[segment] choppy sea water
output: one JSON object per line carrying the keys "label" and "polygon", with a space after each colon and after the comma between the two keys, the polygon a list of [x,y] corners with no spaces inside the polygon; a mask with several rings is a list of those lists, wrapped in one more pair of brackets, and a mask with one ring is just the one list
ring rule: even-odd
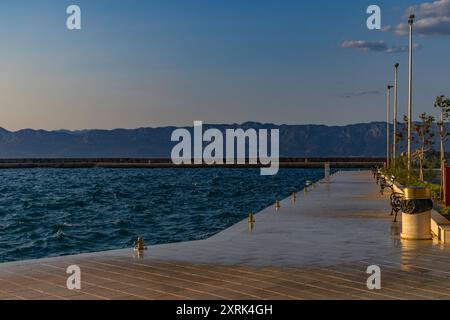
{"label": "choppy sea water", "polygon": [[186,169],[175,168],[171,169],[25,169],[0,171],[0,262],[29,259],[131,247],[138,236],[144,236],[147,244],[154,244],[202,239],[206,238],[246,218],[249,212],[257,212],[294,192],[303,189],[306,180],[317,181],[323,177],[323,169],[281,169],[276,176],[260,176],[260,169]]}

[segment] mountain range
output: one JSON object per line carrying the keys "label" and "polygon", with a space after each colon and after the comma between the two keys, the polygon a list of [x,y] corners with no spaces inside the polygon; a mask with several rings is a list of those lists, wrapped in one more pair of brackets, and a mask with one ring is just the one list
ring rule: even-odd
{"label": "mountain range", "polygon": [[[0,158],[64,158],[115,157],[141,158],[148,157],[169,158],[173,147],[177,142],[171,142],[171,133],[178,127],[168,126],[170,127],[102,130],[81,130],[77,131],[61,130],[52,131],[25,129],[13,132],[0,128]],[[212,125],[204,124],[202,129],[217,128],[223,132],[227,129],[241,128],[245,130],[249,128],[260,129],[280,129],[280,156],[285,157],[383,157],[386,152],[386,123],[380,122],[364,123],[341,126],[311,125],[281,125],[247,122],[240,124],[216,124]],[[192,132],[192,127],[185,128]],[[399,147],[403,148],[404,142]]]}

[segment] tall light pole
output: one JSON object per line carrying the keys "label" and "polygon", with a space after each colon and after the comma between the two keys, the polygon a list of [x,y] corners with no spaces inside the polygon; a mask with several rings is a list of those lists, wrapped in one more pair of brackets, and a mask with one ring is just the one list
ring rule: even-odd
{"label": "tall light pole", "polygon": [[393,134],[393,154],[392,152],[393,164],[395,165],[396,158],[396,154],[397,146],[396,148],[397,136],[397,123],[398,103],[398,71],[399,63],[394,64],[394,88],[395,86],[394,93],[394,113]]}
{"label": "tall light pole", "polygon": [[390,153],[391,149],[390,142],[390,97],[390,90],[394,87],[388,84],[387,87],[387,121],[386,140],[386,166],[389,167],[390,165]]}
{"label": "tall light pole", "polygon": [[412,170],[411,169],[411,157],[412,123],[412,63],[413,45],[412,40],[413,26],[413,22],[415,17],[412,13],[408,18],[409,30],[409,69],[408,92],[408,148],[407,152],[408,154],[408,171]]}
{"label": "tall light pole", "polygon": [[445,160],[444,139],[444,124],[445,126],[444,119],[444,111],[445,110],[441,109],[440,116],[440,124],[441,122],[440,131],[440,154],[441,174],[441,193],[444,204],[446,204],[446,195],[447,197],[445,190]]}

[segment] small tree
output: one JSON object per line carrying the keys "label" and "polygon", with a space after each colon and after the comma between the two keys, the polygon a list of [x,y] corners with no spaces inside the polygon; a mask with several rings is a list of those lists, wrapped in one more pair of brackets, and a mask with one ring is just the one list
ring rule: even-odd
{"label": "small tree", "polygon": [[431,115],[427,115],[424,111],[419,117],[422,122],[415,123],[414,127],[414,131],[417,133],[418,139],[419,148],[414,152],[414,157],[419,163],[419,177],[420,181],[424,181],[423,169],[423,165],[426,157],[426,152],[429,151],[434,143],[434,134],[431,129],[433,122],[434,124],[435,118]]}
{"label": "small tree", "polygon": [[441,182],[442,190],[444,190],[444,176],[445,154],[445,142],[450,134],[446,129],[445,124],[449,116],[450,110],[450,99],[445,97],[446,96],[442,95],[436,97],[435,101],[434,106],[440,110],[440,119],[437,123],[439,128],[440,140],[440,158],[441,178]]}

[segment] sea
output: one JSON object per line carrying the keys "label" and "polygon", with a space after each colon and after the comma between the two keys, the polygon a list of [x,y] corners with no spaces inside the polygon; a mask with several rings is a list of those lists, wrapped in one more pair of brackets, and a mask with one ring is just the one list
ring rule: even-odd
{"label": "sea", "polygon": [[24,260],[132,247],[138,236],[142,236],[148,245],[203,239],[207,238],[246,218],[250,212],[255,213],[304,188],[306,181],[317,181],[323,178],[324,169],[306,169],[282,168],[275,176],[261,176],[258,168],[203,168],[119,169],[86,168],[76,169],[37,169],[0,170],[0,262]]}

